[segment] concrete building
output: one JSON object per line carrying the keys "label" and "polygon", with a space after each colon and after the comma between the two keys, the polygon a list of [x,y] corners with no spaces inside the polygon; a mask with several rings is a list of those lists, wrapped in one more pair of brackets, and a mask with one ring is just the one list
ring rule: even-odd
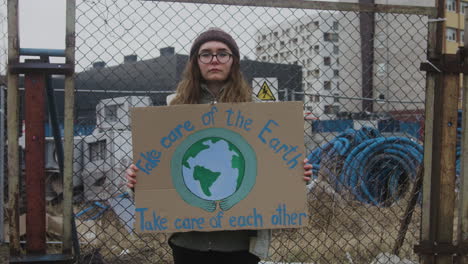
{"label": "concrete building", "polygon": [[360,86],[360,79],[349,78],[345,84],[343,80],[346,76],[344,69],[349,67],[350,61],[341,56],[347,51],[343,50],[342,39],[338,36],[345,26],[340,23],[341,14],[324,11],[297,19],[286,21],[280,24],[260,29],[255,37],[258,42],[256,49],[257,60],[268,62],[302,65],[302,86],[306,94],[304,107],[314,115],[323,118],[325,114],[331,117],[340,111],[339,99],[332,96],[341,95],[340,91],[346,86]]}
{"label": "concrete building", "polygon": [[445,54],[455,54],[460,46],[463,46],[464,32],[464,24],[465,8],[468,7],[468,0],[446,0],[445,13],[446,22],[445,23],[445,40],[443,49]]}
{"label": "concrete building", "polygon": [[[282,23],[259,29],[256,35],[256,55],[258,60],[279,63],[288,63],[301,65],[303,69],[302,85],[306,94],[304,98],[305,108],[320,119],[332,119],[352,113],[373,112],[388,112],[398,110],[420,109],[424,107],[424,92],[425,82],[424,73],[419,71],[419,64],[425,60],[425,52],[427,44],[427,18],[419,16],[375,13],[363,24],[358,13],[350,12],[316,11],[294,20],[289,20]],[[368,27],[369,21],[374,27]]]}

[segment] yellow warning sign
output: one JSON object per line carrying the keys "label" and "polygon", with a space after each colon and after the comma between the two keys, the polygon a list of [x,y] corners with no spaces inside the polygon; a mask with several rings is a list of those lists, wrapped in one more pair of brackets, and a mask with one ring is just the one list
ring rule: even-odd
{"label": "yellow warning sign", "polygon": [[267,82],[264,82],[261,87],[259,91],[256,96],[261,100],[264,101],[276,101],[276,99],[268,85]]}

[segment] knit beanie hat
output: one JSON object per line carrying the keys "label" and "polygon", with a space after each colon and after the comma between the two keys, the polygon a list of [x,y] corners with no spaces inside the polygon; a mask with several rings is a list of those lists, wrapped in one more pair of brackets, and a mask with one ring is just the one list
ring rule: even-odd
{"label": "knit beanie hat", "polygon": [[190,52],[190,58],[196,54],[201,46],[202,45],[207,42],[212,41],[218,41],[222,42],[228,46],[233,53],[233,55],[237,57],[238,59],[240,58],[239,49],[234,39],[227,33],[221,29],[219,28],[211,28],[206,31],[200,34],[195,40],[192,45]]}

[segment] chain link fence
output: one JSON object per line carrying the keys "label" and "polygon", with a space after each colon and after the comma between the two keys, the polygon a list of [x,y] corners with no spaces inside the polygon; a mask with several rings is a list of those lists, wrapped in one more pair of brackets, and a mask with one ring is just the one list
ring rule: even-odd
{"label": "chain link fence", "polygon": [[[425,74],[419,70],[420,63],[426,60],[428,18],[424,15],[393,13],[376,13],[340,10],[340,4],[335,5],[337,10],[307,9],[127,0],[100,1],[79,0],[76,12],[76,86],[74,176],[74,209],[81,252],[80,263],[172,263],[171,251],[167,244],[168,234],[137,234],[132,231],[134,208],[125,186],[124,171],[132,160],[129,108],[136,106],[165,105],[167,96],[173,93],[184,69],[192,42],[198,34],[211,27],[219,27],[231,34],[238,43],[242,59],[240,67],[247,81],[255,88],[266,82],[279,101],[304,101],[304,138],[309,159],[314,166],[314,180],[308,185],[309,223],[305,228],[274,230],[269,258],[263,263],[379,263],[392,263],[390,253],[415,264],[419,260],[412,247],[419,242],[421,210],[419,189],[415,185],[422,158],[422,142],[424,115]],[[51,139],[46,150],[48,173],[47,197],[51,204],[60,204],[61,183],[54,155],[54,147]],[[63,78],[56,76],[53,81],[60,118],[63,118]],[[0,15],[0,40],[6,39],[6,18]],[[0,75],[5,73],[6,50],[0,50]],[[406,219],[409,223],[406,232],[399,232]],[[6,0],[0,0],[0,13],[5,10]]]}

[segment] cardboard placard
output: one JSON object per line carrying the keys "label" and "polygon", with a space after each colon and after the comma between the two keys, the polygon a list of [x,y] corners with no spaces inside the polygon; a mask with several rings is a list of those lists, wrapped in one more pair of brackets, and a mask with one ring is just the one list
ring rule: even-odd
{"label": "cardboard placard", "polygon": [[135,108],[131,110],[132,118],[133,161],[140,170],[137,174],[138,183],[135,190],[136,214],[135,228],[136,232],[173,232],[256,229],[292,228],[306,225],[308,221],[306,202],[306,188],[303,179],[304,140],[303,131],[304,124],[302,102],[281,102],[277,103],[255,103],[184,105]]}

